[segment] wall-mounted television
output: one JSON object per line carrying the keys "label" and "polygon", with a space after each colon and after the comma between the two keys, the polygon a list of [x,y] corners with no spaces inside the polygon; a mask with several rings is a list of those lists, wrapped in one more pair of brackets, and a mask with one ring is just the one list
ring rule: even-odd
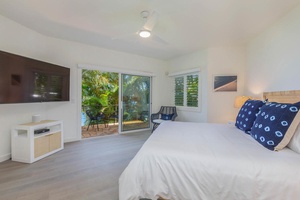
{"label": "wall-mounted television", "polygon": [[70,69],[68,68],[41,61],[36,60],[13,54],[6,52],[0,51],[0,104],[13,103],[23,103],[42,102],[65,101],[69,101],[70,85]]}

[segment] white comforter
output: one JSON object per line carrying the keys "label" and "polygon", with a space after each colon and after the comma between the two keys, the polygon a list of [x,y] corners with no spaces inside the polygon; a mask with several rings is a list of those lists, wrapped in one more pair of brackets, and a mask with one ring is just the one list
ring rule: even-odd
{"label": "white comforter", "polygon": [[246,199],[253,200],[259,199],[264,200],[292,200],[300,199],[300,155],[286,148],[279,152],[274,152],[264,148],[249,136],[231,125],[223,124],[193,123],[181,122],[163,122],[156,130],[145,143],[138,153],[121,175],[119,182],[119,200],[137,200],[141,198],[157,199],[159,196],[165,199],[188,200],[242,200]]}

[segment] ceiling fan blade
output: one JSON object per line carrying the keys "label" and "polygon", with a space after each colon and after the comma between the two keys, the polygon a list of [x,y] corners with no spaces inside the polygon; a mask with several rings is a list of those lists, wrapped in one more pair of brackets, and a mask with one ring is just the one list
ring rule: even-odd
{"label": "ceiling fan blade", "polygon": [[163,39],[159,36],[155,34],[153,34],[150,36],[154,38],[152,39],[157,42],[165,45],[169,45],[169,43],[165,40]]}
{"label": "ceiling fan blade", "polygon": [[134,37],[139,33],[135,32],[137,33],[132,33],[128,34],[120,35],[112,37],[111,40],[122,40],[132,38]]}
{"label": "ceiling fan blade", "polygon": [[[138,31],[134,33],[116,36],[110,39],[114,40],[133,41],[140,43],[145,43],[145,41],[150,41],[152,40],[154,42],[165,45],[169,45],[169,43],[153,32],[153,28],[154,28],[158,20],[158,14],[156,11],[152,10],[153,11],[143,11],[142,10],[141,15],[146,21],[142,28]],[[146,38],[136,37],[137,35],[138,37],[141,30],[147,30],[151,32],[151,36],[150,36],[149,40],[145,39]]]}
{"label": "ceiling fan blade", "polygon": [[152,11],[151,13],[150,11],[148,18],[147,16],[147,21],[145,23],[143,27],[143,31],[144,30],[152,31],[157,22],[158,17],[158,13],[154,11]]}

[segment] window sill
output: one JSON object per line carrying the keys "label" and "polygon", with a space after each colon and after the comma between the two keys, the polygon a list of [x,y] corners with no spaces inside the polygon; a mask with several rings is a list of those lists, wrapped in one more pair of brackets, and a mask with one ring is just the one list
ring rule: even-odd
{"label": "window sill", "polygon": [[177,107],[179,106],[176,107],[178,111],[193,112],[199,112],[200,114],[201,110],[200,108],[195,108],[181,107]]}

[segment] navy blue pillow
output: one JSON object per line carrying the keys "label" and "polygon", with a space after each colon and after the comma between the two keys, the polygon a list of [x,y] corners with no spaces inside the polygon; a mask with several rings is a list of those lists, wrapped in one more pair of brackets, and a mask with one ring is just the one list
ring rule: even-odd
{"label": "navy blue pillow", "polygon": [[247,100],[241,108],[237,116],[235,126],[241,130],[249,134],[249,133],[254,122],[256,118],[256,114],[258,113],[260,108],[265,104],[265,102],[258,100],[249,100],[251,99]]}
{"label": "navy blue pillow", "polygon": [[300,119],[300,115],[297,115],[300,107],[300,102],[293,104],[280,103],[272,102],[261,107],[256,119],[251,130],[251,136],[263,146],[270,150],[279,150],[283,148],[288,144],[294,133],[299,123]]}
{"label": "navy blue pillow", "polygon": [[172,120],[172,118],[174,114],[161,114],[161,119],[164,120]]}

